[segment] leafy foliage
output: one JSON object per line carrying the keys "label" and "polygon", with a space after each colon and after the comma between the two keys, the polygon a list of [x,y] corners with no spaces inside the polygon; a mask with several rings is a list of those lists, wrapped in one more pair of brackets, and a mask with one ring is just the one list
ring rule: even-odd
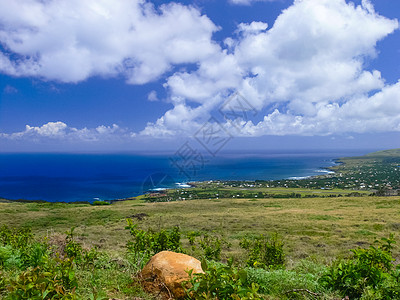
{"label": "leafy foliage", "polygon": [[223,238],[217,236],[213,236],[208,234],[203,234],[200,238],[200,239],[199,243],[204,252],[204,257],[208,260],[214,260],[218,261],[221,259],[221,255],[222,245],[226,245],[229,249],[230,245],[230,244],[226,242]]}
{"label": "leafy foliage", "polygon": [[110,202],[105,201],[101,201],[97,200],[93,202],[92,205],[97,206],[111,205],[110,204]]}
{"label": "leafy foliage", "polygon": [[201,234],[201,233],[197,231],[191,231],[186,234],[186,235],[188,239],[189,243],[191,246],[192,251],[194,252],[196,249],[196,238],[202,235]]}
{"label": "leafy foliage", "polygon": [[181,245],[181,235],[179,227],[174,227],[173,229],[167,230],[163,229],[159,231],[155,231],[151,229],[147,231],[138,228],[138,225],[133,223],[132,219],[127,219],[128,226],[125,228],[129,230],[133,240],[128,242],[127,247],[129,252],[133,254],[135,259],[141,264],[146,261],[150,256],[162,251],[167,250],[179,252],[183,252]]}
{"label": "leafy foliage", "polygon": [[65,246],[64,253],[52,253],[52,247],[45,241],[39,242],[35,241],[30,229],[12,229],[4,226],[0,228],[0,298],[3,294],[5,299],[77,299],[76,290],[79,286],[78,282],[77,271],[83,269],[87,269],[88,266],[93,265],[99,256],[99,253],[94,249],[87,250],[74,240],[73,232],[74,228],[68,233],[65,242]]}
{"label": "leafy foliage", "polygon": [[206,260],[202,260],[202,269],[204,270],[204,274],[193,274],[192,271],[189,271],[190,280],[184,284],[190,286],[190,287],[186,289],[187,298],[190,299],[241,299],[245,300],[256,299],[260,299],[258,292],[259,286],[254,283],[250,284],[248,278],[246,270],[242,269],[238,269],[234,267],[231,260],[229,260],[227,265],[223,264],[215,264],[209,265]]}
{"label": "leafy foliage", "polygon": [[23,246],[27,245],[33,239],[33,235],[30,228],[28,228],[12,229],[5,225],[3,225],[0,229],[0,245],[6,246],[9,245],[15,248],[23,248]]}
{"label": "leafy foliage", "polygon": [[5,289],[6,287],[6,281],[5,276],[4,276],[2,271],[0,269],[0,294],[1,296],[1,291]]}
{"label": "leafy foliage", "polygon": [[365,297],[373,297],[369,299],[400,299],[400,267],[395,268],[393,264],[392,249],[395,242],[392,234],[388,239],[383,238],[381,243],[376,246],[371,245],[368,249],[359,248],[350,250],[354,255],[349,259],[336,261],[329,269],[328,273],[321,278],[321,282],[328,287],[340,291],[342,295],[351,297],[351,299]]}
{"label": "leafy foliage", "polygon": [[[329,267],[309,261],[289,270],[283,269],[285,261],[284,244],[277,235],[267,236],[247,236],[239,243],[247,255],[245,263],[249,266],[242,270],[229,259],[226,265],[214,261],[220,260],[226,243],[222,235],[192,231],[185,234],[195,256],[207,258],[202,264],[205,274],[191,274],[186,288],[188,299],[260,299],[269,295],[278,299],[311,299],[316,293],[325,299],[339,299],[338,293],[351,299],[400,299],[400,268],[394,265],[392,252],[395,241],[392,236],[366,249],[353,249],[351,259],[339,260]],[[160,251],[167,250],[183,252],[180,229],[176,227],[156,231],[139,229],[132,221],[128,221],[127,229],[132,233],[132,239],[128,244],[129,252],[137,258],[133,261],[114,257],[98,252],[96,248],[87,249],[76,239],[74,228],[67,232],[65,239],[57,240],[58,244],[53,244],[49,239],[37,240],[28,228],[15,229],[4,226],[0,228],[0,299],[103,299],[145,296],[138,283],[133,283],[131,275],[138,270],[139,263],[146,263],[145,258]]]}
{"label": "leafy foliage", "polygon": [[75,241],[74,236],[74,228],[75,230],[74,226],[69,232],[66,232],[67,235],[66,240],[66,246],[64,251],[65,251],[67,257],[74,260],[77,264],[81,266],[86,268],[93,265],[96,259],[98,258],[99,254],[94,248],[88,250],[83,248],[79,243]]}
{"label": "leafy foliage", "polygon": [[8,269],[15,268],[23,268],[40,266],[44,264],[48,256],[47,246],[45,243],[33,242],[33,235],[30,229],[26,228],[18,229],[11,229],[4,225],[0,230],[0,268]]}
{"label": "leafy foliage", "polygon": [[195,252],[197,248],[196,243],[199,245],[202,250],[202,257],[208,260],[212,260],[219,261],[221,258],[222,247],[230,248],[231,244],[226,241],[223,237],[216,235],[212,235],[207,233],[203,233],[196,231],[192,231],[187,233],[186,237],[187,236],[192,252]]}
{"label": "leafy foliage", "polygon": [[246,262],[248,266],[252,267],[265,268],[272,269],[283,268],[285,264],[285,256],[283,248],[284,244],[277,234],[269,236],[260,235],[255,237],[245,237],[240,241],[240,246],[248,251],[248,258]]}
{"label": "leafy foliage", "polygon": [[[64,264],[58,266],[54,269],[50,269],[45,271],[38,267],[34,268],[29,268],[18,275],[16,279],[11,280],[8,288],[9,292],[8,297],[11,299],[76,299],[74,289],[77,285],[74,272],[73,272],[71,267],[68,267]],[[73,287],[73,289],[69,288]]]}

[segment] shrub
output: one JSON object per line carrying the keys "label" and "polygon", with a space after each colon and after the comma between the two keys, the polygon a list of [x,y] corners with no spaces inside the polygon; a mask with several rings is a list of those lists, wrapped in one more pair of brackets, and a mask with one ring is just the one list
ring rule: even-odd
{"label": "shrub", "polygon": [[35,267],[41,265],[44,261],[48,254],[47,244],[33,241],[33,235],[30,229],[26,228],[18,229],[11,229],[6,226],[2,226],[0,230],[0,266],[7,269],[14,268],[20,268]]}
{"label": "shrub", "polygon": [[75,227],[72,227],[71,230],[66,232],[67,236],[66,237],[66,245],[64,250],[67,257],[81,261],[79,260],[81,260],[83,248],[82,247],[79,243],[74,240],[74,231]]}
{"label": "shrub", "polygon": [[12,246],[8,245],[4,246],[0,246],[0,269],[8,269],[14,267],[15,267],[19,268],[22,264],[22,262],[20,258],[20,254],[18,250],[15,250]]}
{"label": "shrub", "polygon": [[87,249],[83,249],[82,245],[74,240],[74,227],[68,232],[65,233],[67,234],[66,241],[66,245],[64,251],[67,257],[73,260],[78,265],[84,268],[91,266],[93,266],[100,254],[98,252],[95,248]]}
{"label": "shrub", "polygon": [[106,201],[101,201],[97,200],[93,202],[92,205],[97,206],[111,205],[110,204],[110,203]]}
{"label": "shrub", "polygon": [[184,286],[189,286],[186,290],[187,299],[240,299],[244,300],[251,299],[261,299],[257,292],[259,287],[256,283],[249,284],[246,270],[233,267],[232,260],[229,260],[227,265],[217,263],[210,265],[204,259],[202,262],[202,268],[205,274],[193,274],[192,271],[189,271],[190,280],[184,283]]}
{"label": "shrub", "polygon": [[[72,280],[71,274],[68,274],[71,278],[68,278],[68,282],[65,282],[65,278],[57,270],[47,271],[43,271],[39,267],[35,268],[29,268],[23,272],[15,279],[10,281],[9,289],[9,293],[8,295],[10,299],[76,299],[74,291],[70,292],[64,287],[73,281]],[[76,287],[75,283],[73,287]]]}
{"label": "shrub", "polygon": [[189,243],[191,246],[193,253],[196,249],[196,244],[195,246],[196,237],[202,236],[201,235],[201,233],[197,231],[191,231],[186,234],[186,235],[188,239]]}
{"label": "shrub", "polygon": [[262,235],[254,237],[245,237],[240,241],[240,246],[248,251],[248,258],[246,262],[248,266],[252,267],[256,267],[272,269],[283,268],[285,264],[285,255],[283,249],[284,244],[276,233],[270,237]]}
{"label": "shrub", "polygon": [[77,299],[75,292],[78,287],[78,279],[76,273],[78,271],[86,270],[88,266],[94,266],[99,254],[95,249],[86,250],[73,238],[74,227],[68,232],[65,242],[65,250],[61,253],[52,253],[52,248],[46,242],[34,242],[33,235],[29,229],[13,229],[3,226],[0,230],[0,299],[4,295],[6,299]]}
{"label": "shrub", "polygon": [[400,299],[400,267],[395,268],[393,264],[392,249],[395,242],[392,234],[388,239],[384,238],[376,247],[372,245],[366,249],[359,248],[350,250],[354,254],[350,259],[337,261],[330,267],[328,271],[321,279],[322,284],[332,289],[337,290],[344,296],[348,296],[352,299],[356,298],[373,299]]}
{"label": "shrub", "polygon": [[15,248],[22,248],[29,244],[33,238],[33,235],[30,228],[10,229],[8,226],[4,225],[0,228],[0,245],[7,246],[5,245],[10,245]]}
{"label": "shrub", "polygon": [[223,247],[230,248],[231,244],[226,241],[223,237],[216,235],[212,235],[207,233],[203,233],[196,231],[191,231],[186,234],[192,251],[195,252],[197,248],[196,243],[201,247],[202,253],[198,254],[208,260],[212,260],[219,261],[221,258],[221,254]]}
{"label": "shrub", "polygon": [[21,249],[21,259],[23,263],[22,266],[26,268],[29,267],[35,267],[44,265],[47,261],[49,254],[48,245],[44,243],[36,242],[25,246],[27,247],[25,247],[22,251]]}
{"label": "shrub", "polygon": [[3,276],[3,273],[0,269],[0,294],[1,296],[1,291],[5,289],[6,287],[6,279],[4,274]]}
{"label": "shrub", "polygon": [[173,229],[167,230],[163,229],[159,231],[155,231],[151,229],[147,231],[138,228],[137,224],[133,224],[133,222],[131,219],[127,219],[128,226],[125,228],[129,230],[133,240],[127,243],[127,247],[129,252],[134,255],[135,260],[140,264],[144,263],[150,256],[162,251],[167,250],[179,252],[183,252],[183,249],[181,247],[181,235],[179,227],[174,227]]}
{"label": "shrub", "polygon": [[210,260],[214,260],[219,261],[221,258],[221,253],[222,247],[221,249],[222,244],[227,244],[224,240],[216,236],[211,236],[207,234],[203,234],[200,238],[199,242],[200,246],[203,250],[205,259]]}

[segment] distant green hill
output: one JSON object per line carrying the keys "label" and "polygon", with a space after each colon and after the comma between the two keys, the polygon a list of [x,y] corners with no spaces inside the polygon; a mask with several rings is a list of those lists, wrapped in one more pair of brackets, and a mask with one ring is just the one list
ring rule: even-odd
{"label": "distant green hill", "polygon": [[371,157],[399,157],[400,155],[400,149],[392,149],[388,150],[379,151],[371,153],[370,153],[364,156]]}

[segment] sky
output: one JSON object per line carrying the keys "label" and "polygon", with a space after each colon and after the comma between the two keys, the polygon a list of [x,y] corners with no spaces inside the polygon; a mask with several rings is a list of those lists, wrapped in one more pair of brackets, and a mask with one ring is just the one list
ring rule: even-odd
{"label": "sky", "polygon": [[220,150],[308,149],[377,149],[400,148],[400,2],[392,0],[197,0],[193,1],[97,0],[0,0],[0,152],[173,151],[190,141],[190,146],[215,155]]}

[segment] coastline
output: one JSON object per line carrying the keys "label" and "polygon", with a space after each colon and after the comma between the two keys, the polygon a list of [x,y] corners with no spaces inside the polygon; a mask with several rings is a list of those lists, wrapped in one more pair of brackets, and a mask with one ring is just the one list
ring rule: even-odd
{"label": "coastline", "polygon": [[[116,196],[114,197],[100,196],[88,197],[83,196],[81,198],[78,193],[76,198],[81,200],[66,201],[61,198],[59,201],[56,196],[53,198],[58,200],[43,200],[39,197],[36,199],[24,199],[23,197],[13,200],[4,196],[2,197],[10,201],[21,202],[41,202],[80,203],[92,203],[96,201],[117,202],[136,198],[149,192],[158,192],[168,190],[192,188],[196,186],[196,184],[203,184],[209,181],[234,182],[242,181],[241,182],[263,181],[267,182],[280,181],[286,181],[290,180],[295,181],[307,180],[313,178],[319,178],[333,175],[338,165],[342,164],[341,158],[330,158],[324,162],[323,156],[319,155],[316,156],[310,155],[305,157],[314,164],[314,167],[308,171],[310,175],[289,176],[284,173],[289,171],[288,165],[286,165],[282,172],[280,178],[279,172],[273,173],[275,171],[281,171],[280,165],[282,158],[276,161],[274,159],[270,160],[267,158],[249,160],[243,159],[241,167],[247,168],[244,174],[248,174],[252,173],[252,170],[262,170],[262,165],[260,168],[257,164],[258,161],[275,161],[276,165],[272,166],[271,173],[276,177],[273,179],[264,179],[260,172],[254,173],[253,179],[246,179],[246,177],[241,177],[240,172],[237,172],[233,178],[223,179],[215,179],[215,177],[210,177],[204,180],[177,181],[173,184],[175,185],[158,187],[153,185],[151,189],[144,189],[143,186],[139,192],[133,195],[125,194],[128,196]],[[291,155],[287,161],[294,162],[300,159],[296,155]],[[218,162],[211,166],[210,173],[214,172],[221,162]],[[323,166],[316,169],[316,164],[325,164],[329,161],[329,166]],[[228,160],[223,161],[223,163],[230,163],[229,167],[233,166],[232,162]],[[298,172],[299,169],[294,168],[292,172]],[[303,157],[299,161],[306,161]],[[306,167],[302,172],[307,172]],[[268,170],[268,166],[263,168]],[[95,191],[95,186],[91,189]],[[220,165],[223,167],[226,165],[222,164]]]}

